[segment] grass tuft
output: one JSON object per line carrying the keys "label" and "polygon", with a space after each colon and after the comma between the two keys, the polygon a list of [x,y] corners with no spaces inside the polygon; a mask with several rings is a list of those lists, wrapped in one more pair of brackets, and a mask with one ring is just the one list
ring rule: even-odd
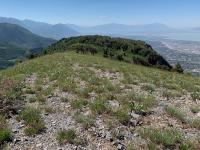
{"label": "grass tuft", "polygon": [[71,106],[75,109],[81,109],[89,103],[85,100],[83,99],[77,99],[79,100],[74,100],[71,102]]}
{"label": "grass tuft", "polygon": [[191,126],[198,129],[199,131],[200,129],[200,117],[193,119],[190,124],[191,124]]}
{"label": "grass tuft", "polygon": [[128,125],[130,121],[131,117],[128,113],[127,111],[123,110],[118,110],[115,114],[116,117],[120,123],[124,125]]}
{"label": "grass tuft", "polygon": [[64,144],[68,143],[73,144],[75,140],[75,139],[77,136],[75,130],[71,129],[67,130],[62,130],[57,133],[57,137],[56,138],[59,142],[60,144]]}
{"label": "grass tuft", "polygon": [[200,106],[197,105],[193,105],[190,109],[192,113],[196,113],[200,112]]}
{"label": "grass tuft", "polygon": [[100,99],[95,100],[93,103],[91,103],[90,107],[91,111],[97,114],[101,114],[107,111],[107,109],[106,105],[104,101]]}
{"label": "grass tuft", "polygon": [[139,131],[141,136],[146,139],[148,139],[152,141],[152,142],[157,144],[161,144],[165,146],[172,146],[176,144],[177,143],[181,142],[183,138],[180,132],[179,132],[175,129],[171,128],[167,129],[158,129],[148,128],[144,128]]}
{"label": "grass tuft", "polygon": [[38,109],[32,108],[27,108],[21,112],[20,117],[20,118],[24,120],[27,127],[25,130],[26,135],[30,136],[33,135],[37,134],[44,130],[45,126],[45,125],[42,119],[41,120],[40,111]]}
{"label": "grass tuft", "polygon": [[87,129],[93,125],[94,125],[95,121],[95,119],[94,118],[90,116],[86,116],[83,114],[76,114],[74,117],[76,121],[77,122],[82,124],[85,129]]}
{"label": "grass tuft", "polygon": [[0,147],[1,149],[1,145],[5,143],[3,142],[6,142],[10,140],[11,138],[11,131],[12,130],[8,129],[8,125],[6,119],[2,116],[0,114]]}
{"label": "grass tuft", "polygon": [[180,110],[177,108],[173,106],[166,106],[165,109],[166,112],[171,116],[179,120],[184,123],[188,122],[187,121],[187,120],[184,113]]}

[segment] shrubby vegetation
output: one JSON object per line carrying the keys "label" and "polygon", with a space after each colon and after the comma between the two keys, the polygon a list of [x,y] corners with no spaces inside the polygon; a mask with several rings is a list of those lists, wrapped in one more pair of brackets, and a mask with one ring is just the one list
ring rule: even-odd
{"label": "shrubby vegetation", "polygon": [[139,64],[147,66],[155,66],[161,68],[167,69],[171,69],[172,68],[166,60],[161,56],[154,51],[151,46],[142,41],[138,41],[126,39],[118,38],[113,38],[106,36],[82,36],[78,37],[73,37],[65,39],[63,39],[54,44],[50,46],[45,50],[44,54],[49,53],[61,52],[66,51],[73,50],[77,52],[78,53],[86,54],[91,54],[93,55],[98,53],[99,54],[105,57],[131,63]]}

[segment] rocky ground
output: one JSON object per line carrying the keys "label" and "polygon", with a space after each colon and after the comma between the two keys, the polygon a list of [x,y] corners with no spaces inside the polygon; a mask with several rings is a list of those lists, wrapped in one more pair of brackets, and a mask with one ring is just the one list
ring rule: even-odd
{"label": "rocky ground", "polygon": [[[44,121],[45,127],[44,131],[32,136],[27,136],[24,131],[27,127],[24,120],[20,120],[18,115],[13,115],[7,120],[12,131],[12,141],[7,144],[5,149],[20,150],[77,150],[126,150],[167,149],[183,149],[188,146],[179,148],[181,144],[190,141],[194,142],[192,149],[197,150],[200,146],[199,142],[200,132],[199,122],[196,122],[196,125],[191,125],[191,120],[200,118],[200,111],[196,110],[195,112],[191,110],[192,107],[199,108],[200,104],[198,98],[194,100],[190,92],[184,90],[181,94],[174,90],[168,90],[168,88],[175,89],[176,86],[168,85],[162,87],[158,87],[149,81],[141,82],[136,78],[132,79],[127,82],[127,74],[121,72],[102,68],[95,65],[83,65],[79,62],[71,66],[75,75],[73,77],[76,84],[76,89],[70,90],[66,90],[58,87],[56,79],[46,76],[42,76],[37,73],[33,73],[25,78],[23,90],[23,96],[26,102],[25,107],[32,107],[41,110],[41,119]],[[157,135],[148,136],[141,133],[141,130],[146,128],[163,130],[167,128],[174,129],[182,134],[181,141],[171,144],[164,144],[172,137],[160,137]],[[66,142],[61,144],[57,139],[57,132],[66,129],[74,129],[78,138],[78,142],[70,143]],[[101,109],[101,112],[95,113],[91,107],[94,102],[101,97],[105,99],[104,104],[106,108]],[[33,101],[39,91],[46,91],[49,87],[53,87],[53,91],[47,93],[42,102],[37,100]],[[80,114],[93,120],[86,128],[83,123],[77,121],[75,116]],[[83,98],[86,100],[88,104],[75,108],[73,102]],[[166,106],[173,106],[183,113],[171,113],[166,111]],[[37,89],[37,92],[27,92],[27,89]],[[126,107],[130,106],[134,105],[133,110]],[[184,117],[185,121],[180,120]],[[120,115],[119,110],[123,112]],[[74,88],[72,84],[70,88]],[[39,82],[42,78],[42,83]]]}

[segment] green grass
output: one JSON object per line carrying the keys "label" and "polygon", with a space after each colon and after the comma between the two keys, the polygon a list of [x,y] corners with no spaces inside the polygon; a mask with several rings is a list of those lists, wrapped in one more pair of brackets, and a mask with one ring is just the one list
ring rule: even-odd
{"label": "green grass", "polygon": [[199,131],[200,129],[200,117],[197,118],[193,119],[192,118],[190,125],[191,123],[191,126],[198,129]]}
{"label": "green grass", "polygon": [[79,97],[84,98],[89,98],[90,95],[89,94],[94,90],[92,86],[82,89],[80,89],[76,90],[76,94],[80,95],[79,96]]}
{"label": "green grass", "polygon": [[115,115],[117,119],[120,123],[124,125],[128,125],[130,121],[131,117],[128,113],[128,112],[124,110],[120,110],[116,112]]}
{"label": "green grass", "polygon": [[191,112],[196,113],[200,112],[200,106],[198,105],[194,105],[190,108]]}
{"label": "green grass", "polygon": [[56,110],[54,108],[50,106],[46,106],[43,108],[45,113],[49,113],[50,114],[55,113]]}
{"label": "green grass", "polygon": [[155,90],[155,89],[154,85],[148,84],[146,84],[141,87],[141,88],[146,91],[150,92],[154,92]]}
{"label": "green grass", "polygon": [[152,142],[156,144],[161,144],[165,146],[171,146],[181,142],[183,138],[180,132],[179,132],[175,129],[170,128],[168,129],[158,129],[148,128],[144,128],[139,130],[140,134],[143,138],[148,139]]}
{"label": "green grass", "polygon": [[[20,75],[38,73],[36,74],[41,74],[48,77],[52,80],[56,80],[57,84],[62,89],[65,91],[73,91],[76,87],[76,82],[70,77],[77,76],[71,67],[70,63],[71,64],[77,63],[82,64],[83,67],[91,65],[91,62],[97,66],[100,69],[117,72],[124,74],[125,79],[127,76],[131,76],[130,83],[135,81],[148,84],[155,85],[155,88],[164,87],[169,90],[173,89],[168,85],[172,84],[174,89],[184,89],[189,92],[194,92],[200,90],[200,78],[194,77],[187,75],[182,75],[174,72],[170,72],[153,68],[152,68],[120,62],[107,59],[100,56],[95,56],[76,54],[72,52],[66,53],[59,53],[38,58],[22,63],[12,68],[2,71],[1,71],[0,75],[1,79],[9,78],[10,77],[14,78]],[[98,81],[94,78],[96,80],[89,80],[91,84]],[[51,68],[57,68],[53,70]],[[22,80],[17,80],[20,81]]]}
{"label": "green grass", "polygon": [[162,95],[165,97],[169,98],[180,97],[182,96],[182,92],[174,90],[166,90],[164,91],[163,91]]}
{"label": "green grass", "polygon": [[192,99],[195,100],[200,100],[200,92],[192,92],[191,95]]}
{"label": "green grass", "polygon": [[117,98],[118,100],[122,105],[122,106],[126,108],[126,109],[133,110],[137,111],[138,113],[141,112],[147,112],[151,110],[156,104],[156,98],[151,95],[138,95],[134,93],[136,92],[132,91],[128,93],[128,94],[120,96]]}
{"label": "green grass", "polygon": [[[200,91],[200,78],[182,74],[162,70],[154,68],[131,64],[107,59],[100,56],[83,55],[70,52],[66,53],[58,53],[51,55],[42,56],[22,63],[6,70],[0,71],[0,98],[4,100],[9,100],[9,102],[14,102],[18,100],[23,103],[23,95],[22,90],[25,86],[23,81],[32,74],[37,74],[37,83],[38,88],[32,88],[36,91],[28,91],[28,93],[35,93],[37,101],[44,103],[47,96],[51,95],[53,90],[57,89],[68,93],[74,95],[77,101],[65,98],[61,98],[61,101],[69,102],[73,108],[78,109],[85,107],[85,106],[90,108],[93,114],[98,115],[105,113],[110,117],[115,119],[121,123],[126,125],[130,118],[128,114],[131,110],[140,111],[151,111],[154,106],[156,106],[156,98],[150,94],[145,96],[142,92],[139,96],[138,91],[134,91],[131,84],[144,85],[143,89],[151,92],[160,88],[168,92],[164,93],[166,97],[176,97],[191,93],[191,99],[197,99],[196,92]],[[35,116],[33,111],[33,115],[22,115],[26,124],[27,132],[31,134],[39,133],[44,126],[43,122],[40,117],[40,112]],[[119,72],[124,78],[118,80],[122,83],[114,84],[106,79],[99,78],[97,73],[96,74],[87,67],[92,67],[95,69],[99,69],[102,71],[115,73]],[[117,100],[120,105],[119,111],[116,113],[106,113],[110,111],[108,105],[108,100]],[[90,119],[80,116],[76,121],[86,127],[90,126],[92,121]],[[173,109],[169,109],[168,111],[170,115],[182,121],[185,120],[182,114]],[[47,79],[48,77],[53,85],[46,89],[43,87],[45,83],[40,81]],[[80,90],[79,80],[84,81],[86,85],[82,89],[86,90]],[[79,64],[81,69],[74,70],[74,64]],[[39,125],[36,125],[36,131],[32,124],[36,124],[34,120],[39,120]],[[194,126],[198,128],[198,121],[196,121]],[[85,100],[89,103],[87,104],[81,100]],[[32,116],[30,117],[35,119],[30,119],[26,116]],[[191,111],[197,112],[196,108]],[[94,98],[91,93],[94,93]],[[42,91],[38,91],[39,88]]]}
{"label": "green grass", "polygon": [[137,102],[132,106],[134,110],[139,111],[149,111],[154,105],[155,107],[156,101],[155,97],[154,97],[150,95],[146,96],[142,95],[137,95],[134,97],[134,101]]}
{"label": "green grass", "polygon": [[184,141],[184,142],[180,144],[179,149],[182,150],[199,150],[200,148],[200,144],[198,139],[192,139],[194,140],[188,139],[190,140]]}
{"label": "green grass", "polygon": [[97,98],[98,99],[94,100],[95,101],[91,103],[90,106],[91,111],[96,114],[101,114],[107,111],[107,107],[104,101],[104,100]]}
{"label": "green grass", "polygon": [[73,100],[71,103],[72,108],[77,109],[81,109],[89,103],[85,100],[83,99],[76,99],[78,100]]}
{"label": "green grass", "polygon": [[45,103],[46,101],[46,97],[41,91],[36,93],[36,98],[37,102],[41,103]]}
{"label": "green grass", "polygon": [[3,143],[11,140],[11,133],[10,129],[0,129],[0,146],[3,144],[5,144]]}
{"label": "green grass", "polygon": [[10,140],[11,138],[11,131],[8,127],[8,125],[6,119],[4,117],[0,115],[0,147],[1,149],[1,145],[5,143],[3,142],[6,142]]}
{"label": "green grass", "polygon": [[90,116],[86,116],[83,114],[76,114],[74,117],[76,121],[76,122],[81,123],[84,128],[87,129],[93,125],[94,125],[95,121],[94,117]]}
{"label": "green grass", "polygon": [[39,133],[43,131],[45,127],[45,125],[42,119],[41,120],[40,111],[38,109],[32,108],[27,108],[21,112],[20,117],[20,118],[24,120],[27,127],[26,126],[25,133],[30,136],[31,136]]}
{"label": "green grass", "polygon": [[56,138],[59,142],[60,144],[64,144],[69,143],[73,144],[75,140],[77,137],[75,130],[71,129],[67,130],[62,130],[57,132]]}
{"label": "green grass", "polygon": [[187,119],[185,113],[184,113],[179,109],[173,106],[166,106],[165,109],[166,112],[171,116],[179,120],[184,123],[188,122],[187,121]]}

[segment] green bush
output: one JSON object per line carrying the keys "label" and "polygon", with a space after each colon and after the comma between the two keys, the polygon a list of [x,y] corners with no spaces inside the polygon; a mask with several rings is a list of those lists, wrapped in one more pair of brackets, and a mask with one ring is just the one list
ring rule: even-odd
{"label": "green bush", "polygon": [[48,53],[53,53],[62,51],[71,50],[75,51],[78,53],[86,54],[90,54],[94,55],[94,54],[98,53],[105,57],[108,57],[112,59],[116,59],[120,61],[131,62],[138,64],[149,66],[160,67],[167,69],[171,69],[172,68],[168,62],[161,56],[154,51],[151,46],[147,44],[144,42],[118,38],[113,38],[105,36],[96,36],[90,35],[92,36],[83,36],[64,39],[52,45],[45,50]]}
{"label": "green bush", "polygon": [[173,70],[179,73],[183,73],[184,71],[182,67],[178,62],[174,67]]}

